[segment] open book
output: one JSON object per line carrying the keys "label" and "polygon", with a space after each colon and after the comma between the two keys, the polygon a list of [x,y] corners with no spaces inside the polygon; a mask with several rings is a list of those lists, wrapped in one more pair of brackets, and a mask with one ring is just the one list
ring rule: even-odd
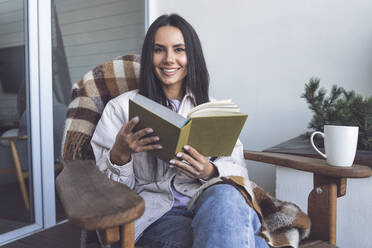
{"label": "open book", "polygon": [[182,149],[184,145],[189,145],[195,148],[197,151],[205,156],[229,156],[232,152],[241,131],[248,115],[241,113],[237,105],[230,100],[225,100],[205,103],[195,107],[191,110],[186,118],[166,107],[139,94],[137,94],[134,100],[129,100],[129,119],[138,116],[140,120],[136,126],[135,131],[145,128],[151,128],[155,131],[150,135],[156,135],[160,137],[159,143],[163,146],[163,149],[150,151],[156,156],[165,161],[169,161]]}

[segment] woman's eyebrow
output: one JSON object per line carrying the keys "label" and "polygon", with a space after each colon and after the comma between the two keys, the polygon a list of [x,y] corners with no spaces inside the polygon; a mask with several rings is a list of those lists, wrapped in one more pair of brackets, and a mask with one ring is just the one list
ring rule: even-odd
{"label": "woman's eyebrow", "polygon": [[166,46],[156,43],[155,42],[154,46],[158,46],[164,48]]}
{"label": "woman's eyebrow", "polygon": [[[185,44],[181,43],[173,45],[173,47],[178,47],[185,46]],[[159,46],[157,47],[165,48],[165,46],[157,43],[155,43],[154,46]]]}
{"label": "woman's eyebrow", "polygon": [[185,44],[181,43],[177,44],[172,46],[175,47],[180,47],[185,46]]}

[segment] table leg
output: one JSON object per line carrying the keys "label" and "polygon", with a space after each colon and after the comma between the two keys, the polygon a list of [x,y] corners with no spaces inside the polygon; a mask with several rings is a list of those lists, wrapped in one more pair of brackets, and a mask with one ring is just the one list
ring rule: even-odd
{"label": "table leg", "polygon": [[9,140],[10,145],[13,159],[15,168],[16,170],[17,176],[19,183],[22,195],[26,209],[29,210],[30,206],[27,190],[25,184],[23,175],[19,158],[14,141],[15,140]]}

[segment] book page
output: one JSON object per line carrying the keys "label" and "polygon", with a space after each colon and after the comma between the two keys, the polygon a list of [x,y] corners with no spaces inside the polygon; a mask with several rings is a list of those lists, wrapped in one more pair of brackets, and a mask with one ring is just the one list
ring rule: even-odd
{"label": "book page", "polygon": [[190,114],[189,115],[188,117],[191,118],[199,117],[216,116],[229,116],[237,114],[241,114],[242,113],[238,110],[240,109],[220,109],[222,108],[214,110],[212,109],[203,109]]}
{"label": "book page", "polygon": [[190,111],[188,115],[188,118],[190,118],[198,116],[203,116],[224,115],[228,115],[233,114],[240,113],[240,108],[229,99],[228,100],[224,100],[212,102],[205,103],[197,106]]}

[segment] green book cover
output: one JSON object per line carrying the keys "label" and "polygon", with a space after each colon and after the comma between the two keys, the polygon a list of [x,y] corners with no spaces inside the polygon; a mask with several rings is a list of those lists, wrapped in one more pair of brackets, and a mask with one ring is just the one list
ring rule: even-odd
{"label": "green book cover", "polygon": [[181,151],[184,145],[190,145],[205,156],[230,156],[246,120],[247,114],[237,113],[226,115],[199,116],[197,117],[186,118],[180,115],[168,108],[143,96],[138,94],[134,100],[129,100],[129,120],[138,115],[140,120],[134,131],[137,131],[144,128],[151,128],[155,131],[151,135],[155,135],[160,137],[159,143],[164,147],[159,150],[155,150],[151,151],[155,156],[165,161],[173,159],[178,152]]}

